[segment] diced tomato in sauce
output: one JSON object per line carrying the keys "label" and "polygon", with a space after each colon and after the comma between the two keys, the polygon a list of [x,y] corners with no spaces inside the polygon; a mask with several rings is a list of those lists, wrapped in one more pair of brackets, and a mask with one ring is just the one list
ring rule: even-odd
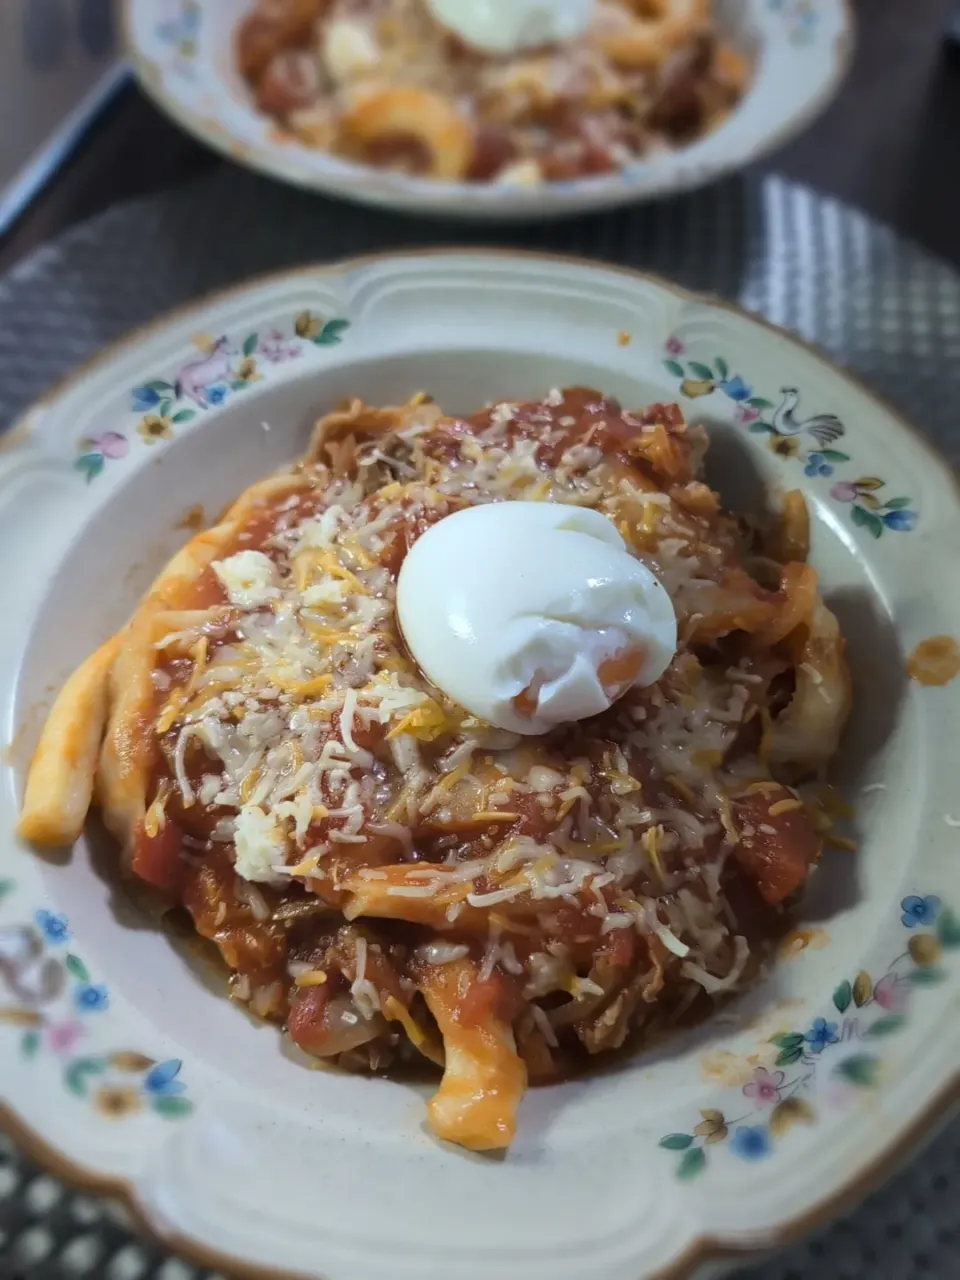
{"label": "diced tomato in sauce", "polygon": [[279,2],[257,8],[245,17],[238,27],[235,39],[236,54],[241,72],[246,76],[258,76],[274,56],[291,45],[307,41],[314,23],[324,8],[324,0],[279,0]]}
{"label": "diced tomato in sauce", "polygon": [[734,799],[732,807],[740,838],[733,851],[736,862],[747,876],[755,882],[762,897],[769,904],[777,906],[804,884],[821,851],[821,841],[802,805],[793,805],[797,798],[785,787],[771,784]]}
{"label": "diced tomato in sauce", "polygon": [[607,957],[612,966],[626,968],[632,962],[636,946],[636,934],[634,929],[617,929],[609,932],[598,950],[598,955],[603,954]]}
{"label": "diced tomato in sauce", "polygon": [[397,576],[409,550],[417,539],[423,535],[429,528],[447,516],[469,505],[467,501],[450,496],[442,503],[429,507],[418,504],[404,509],[396,523],[385,535],[385,544],[378,560],[393,576]]}
{"label": "diced tomato in sauce", "polygon": [[518,154],[517,147],[508,128],[504,126],[492,124],[482,124],[478,126],[474,142],[474,154],[468,177],[472,181],[484,181],[492,179],[495,175],[517,158]]}
{"label": "diced tomato in sauce", "polygon": [[456,1014],[457,1021],[465,1026],[486,1027],[493,1017],[509,1023],[517,1016],[523,1007],[522,980],[495,968],[488,978],[471,983],[459,1002]]}
{"label": "diced tomato in sauce", "polygon": [[[625,412],[619,402],[590,389],[577,387],[566,390],[557,405],[541,401],[517,405],[504,433],[509,444],[521,438],[538,442],[537,461],[546,468],[556,466],[569,447],[586,440],[604,453],[629,455],[631,462],[644,461],[634,456],[630,445],[644,436],[645,453],[652,451],[650,462],[656,462],[658,452],[663,453],[666,466],[659,468],[665,476],[686,474],[688,452],[675,438],[687,425],[678,405],[653,404],[640,415]],[[472,429],[482,433],[493,425],[495,409],[491,407],[470,419]],[[549,432],[551,439],[543,440]]]}
{"label": "diced tomato in sauce", "polygon": [[329,984],[301,988],[294,999],[288,1019],[287,1028],[292,1040],[307,1053],[323,1053],[327,1048],[328,1032],[324,1022],[324,1011],[330,999],[331,992]]}
{"label": "diced tomato in sauce", "polygon": [[134,873],[149,884],[170,894],[177,894],[182,891],[187,877],[187,867],[181,856],[183,833],[176,823],[168,818],[164,826],[151,837],[140,823],[136,829],[132,867]]}
{"label": "diced tomato in sauce", "polygon": [[[357,746],[363,749],[372,750],[383,740],[387,728],[378,722],[365,723],[358,717],[354,717],[351,728],[351,735]],[[337,712],[331,718],[331,729],[334,740],[344,741],[341,713]]]}
{"label": "diced tomato in sauce", "polygon": [[663,424],[668,430],[675,431],[686,426],[686,421],[682,410],[677,403],[655,402],[644,409],[639,415],[639,420],[645,425]]}
{"label": "diced tomato in sauce", "polygon": [[223,957],[230,968],[241,974],[248,974],[256,985],[264,985],[283,977],[283,964],[287,951],[287,939],[275,926],[253,921],[247,924],[217,931],[215,939]]}
{"label": "diced tomato in sauce", "polygon": [[591,893],[589,900],[584,896],[576,903],[563,899],[559,900],[554,913],[555,923],[551,924],[549,931],[552,936],[576,949],[579,944],[588,944],[591,951],[599,937],[602,919],[590,912],[589,907],[595,904],[596,900]]}
{"label": "diced tomato in sauce", "polygon": [[510,829],[511,835],[520,835],[529,837],[539,842],[544,842],[556,826],[556,809],[552,809],[548,812],[539,802],[538,795],[534,793],[513,793],[506,807],[519,815],[519,819]]}
{"label": "diced tomato in sauce", "polygon": [[320,73],[316,61],[308,50],[288,49],[280,52],[273,57],[264,69],[257,87],[257,104],[261,111],[273,115],[283,116],[293,111],[309,107],[316,101],[321,87]]}

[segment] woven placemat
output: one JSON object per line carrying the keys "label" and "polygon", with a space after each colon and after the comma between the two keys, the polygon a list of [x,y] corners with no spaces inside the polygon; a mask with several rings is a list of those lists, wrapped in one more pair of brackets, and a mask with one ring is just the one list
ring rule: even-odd
{"label": "woven placemat", "polygon": [[[198,295],[257,273],[354,254],[430,244],[483,243],[573,253],[655,271],[689,287],[730,298],[819,344],[908,412],[955,464],[960,456],[960,276],[857,212],[775,176],[746,175],[664,204],[535,227],[469,229],[342,205],[267,182],[239,169],[225,168],[187,188],[116,207],[28,257],[0,282],[0,428],[5,427],[61,374],[137,324]],[[740,1274],[755,1280],[958,1280],[960,1271],[960,1123],[953,1123],[910,1165],[850,1216],[807,1242]],[[0,1277],[4,1280],[57,1280],[86,1276],[106,1280],[200,1280],[201,1273],[132,1235],[120,1210],[69,1190],[39,1170],[0,1135]]]}

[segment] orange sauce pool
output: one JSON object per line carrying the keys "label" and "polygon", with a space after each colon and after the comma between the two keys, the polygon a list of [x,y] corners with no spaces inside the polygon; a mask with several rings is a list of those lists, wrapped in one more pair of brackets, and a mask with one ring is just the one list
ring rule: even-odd
{"label": "orange sauce pool", "polygon": [[952,636],[941,635],[928,638],[917,645],[907,659],[907,670],[910,677],[921,684],[929,686],[944,686],[960,673],[960,646]]}

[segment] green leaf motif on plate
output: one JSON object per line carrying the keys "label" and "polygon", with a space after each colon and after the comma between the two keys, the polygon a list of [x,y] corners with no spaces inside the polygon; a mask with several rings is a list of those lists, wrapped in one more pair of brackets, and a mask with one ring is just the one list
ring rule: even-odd
{"label": "green leaf motif on plate", "polygon": [[252,333],[245,340],[242,347],[242,352],[245,357],[251,357],[256,350],[258,343],[258,333]]}
{"label": "green leaf motif on plate", "polygon": [[746,403],[751,407],[763,411],[773,408],[773,403],[762,397],[749,397]]}
{"label": "green leaf motif on plate", "polygon": [[789,1066],[799,1061],[803,1054],[803,1048],[798,1046],[789,1049],[785,1049],[777,1056],[775,1064],[778,1067]]}
{"label": "green leaf motif on plate", "polygon": [[70,1062],[66,1068],[64,1075],[64,1079],[67,1089],[77,1097],[86,1097],[89,1076],[103,1073],[105,1066],[103,1059],[88,1057],[79,1057]]}
{"label": "green leaf motif on plate", "polygon": [[675,377],[680,378],[684,378],[684,371],[683,367],[678,361],[671,359],[664,359],[663,364],[667,371]]}
{"label": "green leaf motif on plate", "polygon": [[174,392],[174,388],[172,384],[163,380],[153,380],[142,384],[145,388],[161,394]]}
{"label": "green leaf motif on plate", "polygon": [[[738,1129],[730,1146],[733,1153],[745,1157],[769,1153],[768,1137],[779,1138],[798,1120],[811,1124],[815,1117],[814,1109],[801,1093],[826,1074],[859,1090],[881,1089],[886,1081],[881,1041],[906,1029],[909,1014],[889,1011],[892,990],[904,983],[924,987],[946,982],[952,975],[937,963],[946,949],[960,949],[960,916],[936,895],[917,892],[906,896],[900,904],[901,922],[909,931],[906,951],[899,941],[899,952],[876,982],[865,968],[837,984],[831,1002],[843,1019],[814,1018],[810,1032],[778,1031],[766,1040],[778,1050],[774,1066],[784,1069],[773,1083],[778,1099],[767,1124],[745,1130],[745,1138],[755,1138],[757,1149],[764,1134],[763,1152],[740,1145]],[[703,1122],[696,1124],[691,1133],[670,1133],[660,1139],[659,1146],[680,1153],[676,1173],[683,1179],[696,1177],[706,1165],[706,1145],[726,1139],[729,1127],[762,1115],[758,1086],[771,1079],[768,1068],[757,1069],[756,1081],[741,1088],[746,1097],[755,1097],[754,1106],[736,1121],[728,1121],[720,1110],[700,1108]],[[911,960],[915,968],[901,968],[901,962]],[[917,923],[929,926],[928,930],[916,930]]]}
{"label": "green leaf motif on plate", "polygon": [[824,460],[831,463],[842,463],[850,461],[850,456],[838,450],[830,449],[821,449],[819,452]]}
{"label": "green leaf motif on plate", "polygon": [[858,505],[854,505],[851,512],[853,523],[868,530],[874,538],[880,539],[884,528],[882,520],[875,514]]}
{"label": "green leaf motif on plate", "polygon": [[152,1106],[155,1112],[167,1119],[180,1118],[190,1114],[194,1108],[193,1103],[186,1098],[178,1096],[161,1097],[154,1099]]}
{"label": "green leaf motif on plate", "polygon": [[804,1036],[800,1033],[789,1033],[773,1037],[770,1042],[777,1045],[782,1049],[787,1050],[791,1050],[802,1047],[804,1040]]}
{"label": "green leaf motif on plate", "polygon": [[342,340],[343,334],[350,326],[350,321],[345,318],[333,318],[325,323],[321,331],[313,340],[314,344],[320,346],[338,345]]}
{"label": "green leaf motif on plate", "polygon": [[68,972],[77,980],[84,983],[89,982],[90,978],[89,972],[85,964],[80,958],[73,954],[68,954],[65,959],[65,965]]}
{"label": "green leaf motif on plate", "polygon": [[869,1026],[865,1031],[864,1035],[873,1038],[879,1038],[893,1033],[901,1029],[907,1020],[903,1015],[891,1014],[880,1018]]}
{"label": "green leaf motif on plate", "polygon": [[192,420],[196,415],[195,411],[190,409],[182,409],[172,416],[171,420],[172,424],[179,425]]}
{"label": "green leaf motif on plate", "polygon": [[74,460],[73,468],[85,474],[87,484],[97,477],[103,470],[105,462],[103,454],[99,452],[90,452],[81,455]]}
{"label": "green leaf motif on plate", "polygon": [[680,1133],[671,1133],[660,1139],[659,1146],[664,1149],[677,1151],[686,1150],[693,1142],[693,1136],[688,1134]]}
{"label": "green leaf motif on plate", "polygon": [[678,1180],[687,1181],[691,1180],[700,1174],[706,1165],[706,1156],[703,1149],[699,1147],[691,1147],[682,1157],[677,1167],[676,1173]]}
{"label": "green leaf motif on plate", "polygon": [[918,968],[907,975],[910,982],[917,986],[932,986],[940,984],[946,979],[947,975],[943,969],[931,968]]}
{"label": "green leaf motif on plate", "polygon": [[157,413],[162,417],[167,417],[170,413],[173,407],[173,399],[167,398],[161,401],[157,409]]}
{"label": "green leaf motif on plate", "polygon": [[15,887],[15,882],[11,879],[0,879],[0,900],[12,892]]}
{"label": "green leaf motif on plate", "polygon": [[853,994],[852,987],[849,981],[843,981],[836,989],[833,994],[833,1002],[835,1007],[841,1014],[846,1012],[852,1000]]}
{"label": "green leaf motif on plate", "polygon": [[36,1030],[30,1030],[25,1033],[22,1038],[20,1047],[22,1056],[26,1059],[32,1059],[36,1054],[39,1049],[41,1040],[40,1033]]}
{"label": "green leaf motif on plate", "polygon": [[879,1067],[879,1059],[872,1055],[866,1054],[857,1054],[847,1059],[836,1067],[836,1073],[849,1082],[860,1087],[873,1087],[876,1083],[877,1071]]}
{"label": "green leaf motif on plate", "polygon": [[729,366],[726,360],[722,357],[715,357],[715,366],[720,379],[725,381],[729,375]]}
{"label": "green leaf motif on plate", "polygon": [[775,430],[772,425],[764,422],[757,421],[750,424],[748,429],[750,433],[759,435],[766,434],[775,434]]}
{"label": "green leaf motif on plate", "polygon": [[960,947],[960,920],[950,908],[943,908],[937,923],[937,936],[943,947],[947,949],[954,949]]}
{"label": "green leaf motif on plate", "polygon": [[911,499],[903,496],[899,496],[885,501],[884,505],[887,510],[901,510],[907,508],[911,505]]}
{"label": "green leaf motif on plate", "polygon": [[689,364],[690,371],[699,378],[711,381],[715,379],[714,371],[710,366],[703,363],[691,360]]}

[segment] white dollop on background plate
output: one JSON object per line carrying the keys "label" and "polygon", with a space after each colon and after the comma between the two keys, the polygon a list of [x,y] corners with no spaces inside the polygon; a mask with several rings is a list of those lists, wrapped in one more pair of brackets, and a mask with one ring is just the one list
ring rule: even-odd
{"label": "white dollop on background plate", "polygon": [[520,501],[484,504],[457,512],[430,528],[410,549],[397,581],[398,619],[408,647],[427,678],[467,711],[501,728],[528,735],[545,733],[561,724],[603,712],[631,686],[655,683],[674,657],[678,624],[669,595],[654,574],[630,552],[608,517],[589,509],[550,503]]}
{"label": "white dollop on background plate", "polygon": [[594,0],[426,0],[428,9],[441,24],[475,49],[491,54],[507,54],[544,45],[571,41],[584,33],[589,26],[594,7]]}

